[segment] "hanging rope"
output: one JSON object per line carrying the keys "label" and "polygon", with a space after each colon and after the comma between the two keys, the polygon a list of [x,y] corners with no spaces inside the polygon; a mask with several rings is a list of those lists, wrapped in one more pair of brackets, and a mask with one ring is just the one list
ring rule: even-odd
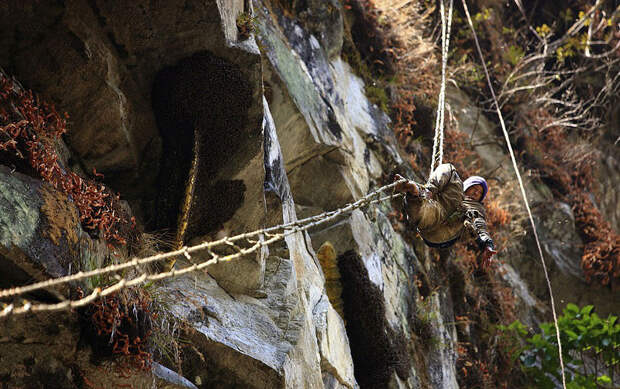
{"label": "hanging rope", "polygon": [[[192,259],[191,252],[206,251],[209,259],[183,268],[151,274],[144,272],[139,276],[130,279],[122,278],[112,285],[105,288],[95,288],[91,294],[76,300],[68,300],[53,304],[33,304],[24,300],[19,308],[13,304],[6,305],[0,313],[0,317],[23,314],[31,312],[68,310],[86,305],[101,297],[109,295],[128,287],[135,286],[148,281],[157,281],[201,270],[214,264],[233,260],[257,251],[261,248],[282,240],[289,235],[304,231],[332,220],[360,208],[398,197],[404,197],[402,193],[397,193],[379,197],[384,192],[408,180],[402,179],[382,187],[370,193],[356,201],[336,210],[327,212],[292,222],[253,231],[201,244],[143,258],[135,258],[129,262],[105,267],[86,272],[80,272],[67,276],[51,279],[20,287],[0,290],[0,298],[19,296],[34,291],[86,279],[94,276],[117,272],[122,270],[137,269],[144,265],[182,255],[188,259]],[[223,245],[236,249],[236,253],[224,256],[215,253],[210,249]],[[245,248],[241,248],[236,245],[237,241],[247,241],[252,246]]]}
{"label": "hanging rope", "polygon": [[449,52],[449,45],[453,8],[453,0],[450,0],[447,21],[445,9],[444,0],[440,1],[440,12],[442,28],[441,27],[442,53],[442,73],[440,90],[438,98],[437,112],[436,116],[435,131],[429,176],[430,177],[435,168],[441,164],[443,160],[444,127],[445,109],[445,97],[446,81],[447,59]]}
{"label": "hanging rope", "polygon": [[466,1],[462,0],[463,5],[475,42],[478,54],[485,73],[488,86],[494,102],[495,107],[507,145],[515,172],[519,183],[521,192],[533,231],[537,247],[544,272],[550,297],[552,312],[556,331],[556,335],[558,346],[563,388],[566,389],[566,383],[562,350],[554,298],[552,289],[539,238],[524,186],[518,167],[512,146],[494,90],[479,42],[467,6]]}

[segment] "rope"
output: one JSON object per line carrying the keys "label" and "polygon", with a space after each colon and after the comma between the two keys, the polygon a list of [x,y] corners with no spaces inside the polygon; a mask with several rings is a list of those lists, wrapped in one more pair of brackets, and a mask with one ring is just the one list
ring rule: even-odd
{"label": "rope", "polygon": [[441,35],[442,43],[442,74],[440,90],[438,98],[438,102],[432,155],[430,172],[429,173],[429,178],[436,167],[442,163],[443,157],[444,128],[445,106],[446,73],[447,65],[447,60],[449,49],[450,34],[453,10],[453,0],[449,2],[448,20],[446,23],[446,16],[444,0],[440,1],[440,11],[442,26],[442,31]]}
{"label": "rope", "polygon": [[552,311],[557,338],[562,377],[563,388],[566,389],[565,370],[562,353],[562,348],[553,293],[538,234],[528,200],[525,189],[518,167],[514,153],[498,102],[492,84],[488,70],[480,46],[475,29],[472,22],[466,2],[466,0],[462,0],[463,5],[471,31],[472,31],[476,46],[486,77],[487,82],[493,99],[496,110],[507,145],[515,172],[519,183],[521,192],[533,231],[537,247],[543,268],[550,297]]}
{"label": "rope", "polygon": [[[24,286],[0,290],[0,298],[22,295],[32,291],[51,287],[100,275],[127,269],[135,269],[146,264],[181,255],[191,260],[191,253],[198,251],[206,250],[209,255],[209,259],[183,268],[153,274],[143,273],[139,276],[128,280],[123,278],[111,286],[104,288],[95,288],[91,294],[76,300],[68,300],[54,304],[32,304],[25,300],[20,308],[12,304],[7,305],[0,313],[0,318],[10,315],[17,315],[31,312],[67,310],[87,305],[98,298],[115,293],[127,287],[135,286],[147,281],[157,281],[201,270],[211,265],[232,260],[254,252],[263,247],[279,241],[292,234],[304,231],[327,222],[357,209],[391,199],[405,196],[400,193],[379,197],[381,193],[407,181],[402,179],[377,189],[356,201],[336,210],[275,226],[203,243],[189,247],[184,247],[180,249],[143,258],[135,258],[128,262],[61,277],[50,279]],[[226,245],[238,250],[233,254],[222,256],[214,253],[211,248],[222,245]],[[247,248],[240,248],[233,243],[244,239],[253,245]],[[249,238],[266,235],[269,239],[254,241]],[[272,233],[279,230],[283,232]]]}

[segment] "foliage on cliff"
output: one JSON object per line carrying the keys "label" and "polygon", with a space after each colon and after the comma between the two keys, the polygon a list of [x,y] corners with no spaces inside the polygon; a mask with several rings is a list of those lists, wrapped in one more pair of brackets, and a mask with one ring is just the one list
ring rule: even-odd
{"label": "foliage on cliff", "polygon": [[[555,199],[570,204],[574,212],[576,226],[585,244],[582,259],[582,268],[587,280],[611,287],[620,280],[620,239],[596,207],[597,189],[596,174],[600,158],[594,145],[607,136],[604,132],[608,126],[609,110],[620,87],[618,10],[608,1],[577,1],[565,4],[529,4],[524,14],[516,4],[468,1],[485,56],[491,67],[492,77],[522,167],[526,167],[534,180],[540,180],[552,188]],[[373,38],[373,53],[389,53],[390,66],[370,60],[361,44],[356,45],[373,86],[382,88],[390,99],[388,105],[395,133],[414,170],[424,175],[430,162],[430,145],[439,80],[438,50],[431,43],[439,41],[440,19],[436,3],[418,1],[401,3],[397,8],[390,1],[344,1],[367,26],[366,34]],[[460,344],[457,365],[459,383],[467,387],[509,387],[525,381],[515,362],[501,345],[505,342],[493,324],[507,324],[515,319],[514,296],[496,269],[485,271],[478,269],[476,249],[460,242],[456,249],[458,265],[448,272],[453,280],[453,301],[465,301],[456,307],[458,339],[471,339]],[[453,37],[449,59],[449,78],[486,108],[482,113],[496,123],[483,73],[474,46],[473,39],[460,5],[457,1],[452,29]],[[513,244],[512,240],[523,232],[522,215],[514,212],[516,200],[507,193],[486,204],[490,227],[500,249]],[[480,174],[481,164],[467,137],[447,118],[445,161],[453,163],[462,175]],[[498,142],[503,146],[498,125]],[[509,192],[509,187],[498,190]]]}
{"label": "foliage on cliff", "polygon": [[[29,90],[25,90],[13,80],[0,71],[0,160],[28,173],[39,177],[72,199],[79,212],[79,216],[83,227],[92,232],[97,232],[108,242],[114,244],[125,244],[129,229],[129,223],[119,204],[119,194],[115,195],[104,185],[89,179],[85,179],[63,166],[57,151],[57,142],[67,130],[68,113],[59,114],[54,106],[46,102]],[[102,175],[93,170],[93,175],[102,177]]]}
{"label": "foliage on cliff", "polygon": [[421,3],[417,1],[406,2],[396,7],[388,0],[343,0],[345,13],[351,15],[345,28],[350,31],[350,38],[344,41],[343,56],[366,82],[366,93],[371,101],[376,103],[392,116],[395,133],[405,148],[413,142],[415,134],[414,128],[421,126],[428,129],[427,117],[415,114],[416,110],[427,111],[436,93],[438,80],[436,69],[438,62],[433,52],[434,46],[426,39],[421,39],[430,13],[422,11]]}
{"label": "foliage on cliff", "polygon": [[[365,11],[355,11],[358,18],[365,18],[366,33],[376,39],[374,52],[384,52],[392,55],[389,68],[383,63],[368,61],[364,64],[375,76],[371,82],[387,91],[390,98],[389,111],[394,124],[393,128],[401,147],[415,171],[424,177],[430,164],[431,145],[427,140],[432,139],[433,115],[436,96],[439,86],[439,65],[433,45],[428,37],[432,33],[428,27],[436,9],[419,2],[408,2],[400,7],[392,8],[390,1],[349,1],[354,12],[357,6]],[[448,279],[455,306],[458,333],[457,364],[458,382],[464,387],[506,387],[520,378],[520,374],[503,348],[497,346],[502,340],[494,325],[498,323],[509,324],[514,318],[514,298],[510,289],[503,282],[495,267],[491,269],[479,269],[477,249],[460,242],[456,250],[458,260],[437,258],[435,266]],[[468,136],[455,129],[449,129],[446,133],[446,143],[444,161],[453,163],[464,177],[470,175],[480,173],[481,164],[476,153],[468,146]],[[511,216],[496,200],[487,204],[489,223],[499,247],[504,247],[510,235]],[[424,318],[414,318],[414,327],[424,329],[418,324],[425,322]],[[364,46],[358,43],[357,47],[364,58]],[[431,281],[430,289],[441,287]],[[430,340],[422,339],[422,346]],[[387,68],[390,76],[385,78]]]}
{"label": "foliage on cliff", "polygon": [[[604,319],[595,314],[591,305],[580,308],[573,304],[568,304],[562,315],[558,317],[558,325],[562,344],[564,361],[568,371],[567,388],[605,388],[617,387],[620,373],[620,326],[617,316],[611,315]],[[539,388],[554,388],[561,378],[555,327],[553,323],[540,323],[537,333],[530,335],[524,325],[518,320],[509,325],[501,327],[511,348],[510,353],[520,360],[530,381]]]}
{"label": "foliage on cliff", "polygon": [[[618,60],[620,55],[619,10],[609,1],[577,1],[569,4],[540,4],[526,13],[518,7],[506,7],[493,3],[484,9],[473,1],[475,25],[485,56],[491,63],[491,75],[498,91],[498,99],[523,165],[536,177],[552,189],[555,199],[570,204],[575,215],[576,225],[585,243],[581,264],[586,280],[612,287],[620,281],[620,237],[603,217],[593,200],[599,197],[596,174],[601,160],[595,144],[609,136],[606,131],[614,125],[609,122],[613,105],[620,87],[620,67]],[[464,16],[457,12],[455,19],[455,45],[450,57],[457,82],[491,108],[482,74]]]}
{"label": "foliage on cliff", "polygon": [[[157,318],[157,313],[153,312],[155,308],[151,297],[144,288],[134,288],[101,298],[81,309],[80,314],[83,330],[87,340],[93,345],[93,349],[98,357],[121,356],[129,356],[137,369],[150,370],[152,362],[152,337],[153,331],[161,333],[163,329],[153,327]],[[84,297],[80,291],[80,297]]]}
{"label": "foliage on cliff", "polygon": [[[604,132],[614,124],[608,122],[620,84],[620,35],[619,10],[609,1],[588,2],[579,1],[564,5],[538,5],[526,15],[516,5],[507,8],[496,2],[485,6],[475,1],[470,4],[473,11],[474,26],[481,41],[485,57],[490,61],[492,76],[498,92],[499,101],[521,161],[533,174],[552,189],[557,200],[569,203],[575,215],[577,228],[585,244],[581,263],[586,279],[607,286],[612,286],[620,280],[620,237],[603,217],[592,198],[598,197],[596,177],[600,157],[594,145],[601,139],[609,136]],[[430,30],[427,25],[440,19],[432,5],[412,2],[391,12],[381,1],[359,2],[369,10],[365,15],[376,22],[368,24],[377,30],[369,35],[386,37],[381,41],[389,47],[375,50],[393,53],[392,67],[397,86],[389,86],[394,129],[415,170],[427,165],[429,150],[416,140],[430,135],[431,130],[433,97],[438,89],[438,60],[421,37],[426,34],[433,38],[437,28]],[[481,66],[474,50],[473,40],[463,13],[456,7],[453,28],[454,41],[450,55],[451,78],[481,102],[491,108]],[[447,145],[462,146],[444,159],[455,164],[464,175],[478,173],[475,158],[455,132],[448,131]],[[497,121],[489,108],[489,120]],[[412,15],[417,15],[418,22],[410,22]]]}

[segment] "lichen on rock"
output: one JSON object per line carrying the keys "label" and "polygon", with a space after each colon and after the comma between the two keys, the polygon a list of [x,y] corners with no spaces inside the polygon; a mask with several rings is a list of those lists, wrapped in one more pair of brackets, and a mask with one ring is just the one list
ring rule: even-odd
{"label": "lichen on rock", "polygon": [[56,245],[60,245],[60,239],[64,236],[71,245],[77,244],[78,238],[77,231],[79,231],[79,216],[75,207],[67,197],[62,193],[55,190],[49,185],[43,184],[40,189],[43,203],[40,210],[45,219],[47,226],[44,230],[43,234],[51,240]]}

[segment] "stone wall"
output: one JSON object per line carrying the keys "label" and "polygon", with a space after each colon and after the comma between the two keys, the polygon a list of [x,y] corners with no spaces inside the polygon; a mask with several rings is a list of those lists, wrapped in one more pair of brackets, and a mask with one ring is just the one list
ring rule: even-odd
{"label": "stone wall", "polygon": [[[156,245],[159,250],[211,240],[336,209],[387,183],[387,177],[397,168],[415,178],[424,176],[404,164],[386,114],[366,99],[363,82],[340,57],[343,36],[342,11],[339,1],[230,0],[177,2],[72,0],[5,2],[0,7],[0,67],[70,116],[64,164],[85,177],[93,177],[93,169],[104,174],[104,182],[125,200],[142,233],[165,237]],[[83,311],[12,317],[0,326],[0,384],[10,387],[70,387],[129,385],[136,387],[361,388],[457,388],[457,314],[461,298],[458,277],[449,271],[452,258],[436,261],[419,241],[400,230],[390,215],[399,204],[385,202],[352,212],[327,225],[288,235],[285,241],[238,260],[213,266],[209,270],[146,286],[160,316],[152,325],[166,327],[167,337],[153,345],[155,360],[150,373],[115,355],[100,357],[84,326]],[[2,288],[63,275],[122,259],[128,250],[109,247],[98,236],[83,231],[74,202],[30,172],[0,165],[0,259]],[[567,225],[541,224],[558,300],[570,297],[575,283],[583,284],[576,256],[580,244],[570,210],[565,204],[545,203],[545,188],[527,187],[534,195],[536,215],[552,214]],[[524,306],[518,316],[531,324],[546,315],[544,284],[531,264],[536,259],[527,240],[503,267],[504,277]],[[473,135],[473,105],[464,93],[450,89],[448,101],[462,130],[481,143],[492,136],[492,126],[483,119]],[[87,283],[25,296],[31,301],[58,302],[94,285]],[[477,150],[489,171],[507,160],[501,148],[489,144]],[[581,302],[608,303],[603,309],[613,309],[613,294],[583,293]],[[177,268],[208,258],[205,253],[177,260]],[[239,34],[237,22],[242,15],[255,34]],[[610,209],[618,204],[608,195],[601,205]],[[509,180],[510,170],[505,168],[499,178]],[[617,179],[601,183],[607,189]],[[614,158],[605,167],[613,170]]]}

